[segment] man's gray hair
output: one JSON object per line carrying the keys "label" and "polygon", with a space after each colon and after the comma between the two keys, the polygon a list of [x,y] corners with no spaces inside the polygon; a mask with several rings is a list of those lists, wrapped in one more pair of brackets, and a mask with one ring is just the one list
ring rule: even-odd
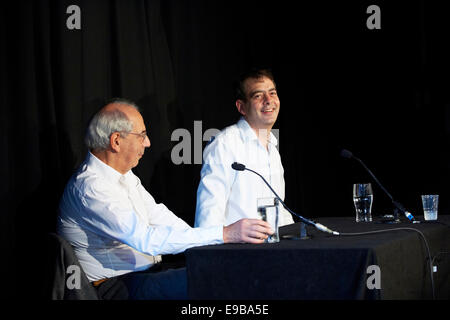
{"label": "man's gray hair", "polygon": [[[90,121],[87,128],[84,141],[89,150],[103,151],[109,148],[111,134],[115,132],[120,132],[122,136],[126,136],[126,132],[132,132],[133,124],[128,118],[125,113],[119,110],[104,111],[103,108],[95,114]],[[138,112],[139,110],[136,104],[128,100],[115,98],[106,103],[105,106],[111,104],[119,104],[128,105],[135,108]]]}

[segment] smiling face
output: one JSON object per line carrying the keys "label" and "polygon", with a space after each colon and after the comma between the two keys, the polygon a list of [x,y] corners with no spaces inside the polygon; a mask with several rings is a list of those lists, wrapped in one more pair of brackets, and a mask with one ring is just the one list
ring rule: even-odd
{"label": "smiling face", "polygon": [[280,107],[280,103],[275,85],[272,80],[264,76],[259,78],[249,78],[244,82],[245,94],[245,100],[238,99],[236,102],[236,106],[238,110],[244,117],[249,124],[254,130],[258,130],[262,129],[269,130],[273,127],[278,115]]}

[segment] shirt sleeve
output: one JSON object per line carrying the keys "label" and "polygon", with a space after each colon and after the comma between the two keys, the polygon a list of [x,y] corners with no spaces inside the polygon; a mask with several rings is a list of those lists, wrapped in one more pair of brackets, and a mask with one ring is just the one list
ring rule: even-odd
{"label": "shirt sleeve", "polygon": [[163,204],[161,203],[156,203],[152,195],[139,183],[139,191],[142,196],[146,209],[147,213],[149,216],[149,223],[154,226],[168,225],[177,230],[186,230],[192,228],[185,221],[178,217]]}
{"label": "shirt sleeve", "polygon": [[[150,225],[140,219],[133,211],[132,205],[126,196],[119,196],[110,190],[105,185],[93,183],[84,193],[77,196],[82,199],[79,214],[80,219],[79,223],[90,231],[126,244],[140,252],[151,255],[170,254],[180,253],[191,247],[212,244],[218,244],[223,243],[223,227],[201,228],[192,228],[180,222],[176,216],[163,205],[149,205],[150,215],[155,214],[155,225]],[[163,215],[167,218],[163,222]]]}
{"label": "shirt sleeve", "polygon": [[223,226],[225,222],[225,211],[230,192],[236,173],[231,167],[233,160],[233,156],[231,150],[227,150],[226,146],[220,139],[216,139],[205,148],[203,156],[203,165],[201,171],[201,177],[197,192],[197,196],[195,222],[195,227],[200,227]]}

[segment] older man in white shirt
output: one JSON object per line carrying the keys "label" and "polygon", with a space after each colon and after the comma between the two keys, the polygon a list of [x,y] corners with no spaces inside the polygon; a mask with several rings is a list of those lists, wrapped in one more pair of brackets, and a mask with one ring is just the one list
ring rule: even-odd
{"label": "older man in white shirt", "polygon": [[[277,140],[271,131],[279,113],[280,103],[272,74],[266,70],[257,70],[244,75],[240,80],[237,90],[236,106],[242,117],[236,124],[226,128],[215,137],[205,148],[203,155],[203,163],[197,195],[195,226],[202,227],[208,227],[220,225],[229,225],[243,218],[249,218],[258,219],[257,206],[257,198],[274,197],[271,191],[258,176],[247,171],[241,172],[236,171],[231,168],[232,162],[239,162],[259,173],[265,178],[283,200],[285,191],[284,172],[277,146]],[[291,214],[282,208],[279,219],[279,226],[294,223]]]}
{"label": "older man in white shirt", "polygon": [[174,214],[163,204],[158,204],[142,185],[138,177],[131,171],[137,164],[150,144],[143,119],[136,105],[126,100],[118,99],[109,103],[92,118],[86,134],[85,141],[90,151],[78,170],[70,179],[64,191],[60,204],[60,212],[58,222],[58,231],[73,247],[83,269],[93,285],[99,288],[112,279],[122,279],[119,283],[127,288],[128,297],[132,299],[187,299],[186,273],[184,268],[157,273],[137,272],[147,270],[161,260],[160,255],[180,253],[190,247],[228,242],[238,242],[261,243],[273,232],[268,224],[255,219],[243,219],[230,226],[225,227],[218,225],[205,228],[192,228]]}

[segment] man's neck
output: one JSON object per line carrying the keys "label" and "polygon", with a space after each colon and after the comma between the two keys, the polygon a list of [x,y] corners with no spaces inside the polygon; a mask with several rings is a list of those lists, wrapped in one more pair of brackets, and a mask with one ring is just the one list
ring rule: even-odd
{"label": "man's neck", "polygon": [[122,174],[125,174],[128,170],[125,171],[120,169],[122,167],[117,163],[117,159],[114,155],[114,154],[106,150],[100,151],[91,150],[90,152],[100,160],[109,166],[117,171]]}

